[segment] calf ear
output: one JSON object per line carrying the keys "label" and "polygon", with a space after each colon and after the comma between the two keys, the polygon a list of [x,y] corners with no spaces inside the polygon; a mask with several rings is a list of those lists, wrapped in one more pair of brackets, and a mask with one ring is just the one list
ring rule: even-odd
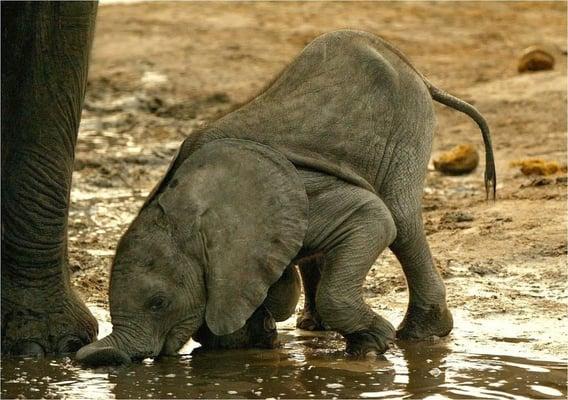
{"label": "calf ear", "polygon": [[158,183],[155,185],[146,198],[140,210],[140,211],[150,204],[150,203],[158,193],[158,192],[162,190],[165,184],[173,173],[174,171],[174,166],[179,162],[178,157],[179,159],[181,147],[177,149],[177,150],[169,165],[167,170]]}
{"label": "calf ear", "polygon": [[[203,239],[207,296],[206,312],[205,316],[208,327],[216,335],[230,334],[243,326],[246,321],[263,302],[271,285],[279,279],[285,269],[301,248],[307,228],[308,202],[304,186],[294,166],[280,153],[269,147],[245,140],[223,139],[208,143],[192,154],[176,171],[159,200],[172,223],[198,227]],[[173,211],[180,214],[171,219]],[[194,223],[198,216],[199,224]]]}

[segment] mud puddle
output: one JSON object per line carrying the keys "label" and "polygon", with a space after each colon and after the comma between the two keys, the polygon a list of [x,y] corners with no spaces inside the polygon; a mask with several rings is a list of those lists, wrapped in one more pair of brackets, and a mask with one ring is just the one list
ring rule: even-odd
{"label": "mud puddle", "polygon": [[[458,327],[451,338],[420,344],[399,344],[398,348],[375,360],[353,360],[343,356],[343,343],[340,337],[332,333],[312,333],[293,329],[293,320],[280,325],[280,338],[283,346],[276,350],[249,350],[202,353],[191,341],[182,351],[182,355],[176,358],[146,359],[143,363],[117,368],[83,369],[70,358],[40,360],[28,359],[2,360],[2,398],[264,398],[405,398],[409,397],[430,398],[485,398],[489,399],[566,398],[567,368],[565,359],[522,352],[528,339],[512,335],[488,336],[457,316]],[[105,335],[111,328],[106,314],[101,308],[91,307],[101,322],[101,335]]]}

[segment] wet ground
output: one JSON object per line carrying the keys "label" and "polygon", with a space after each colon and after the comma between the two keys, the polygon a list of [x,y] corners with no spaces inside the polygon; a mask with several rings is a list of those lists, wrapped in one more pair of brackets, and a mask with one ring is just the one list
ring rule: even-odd
{"label": "wet ground", "polygon": [[[343,353],[343,340],[332,332],[317,333],[295,330],[291,319],[279,325],[281,348],[274,350],[241,350],[203,353],[191,342],[181,351],[182,355],[176,358],[146,359],[142,363],[116,368],[83,369],[69,358],[41,360],[28,359],[4,361],[2,365],[2,398],[62,398],[85,399],[130,398],[332,398],[420,398],[437,399],[446,398],[469,399],[473,398],[496,399],[566,399],[567,370],[566,359],[540,356],[526,352],[526,339],[518,338],[508,326],[500,326],[498,335],[485,337],[481,344],[478,337],[479,329],[457,316],[457,327],[452,337],[429,343],[401,343],[383,357],[371,360],[348,359]],[[102,324],[102,335],[111,328],[104,310],[92,307]]]}

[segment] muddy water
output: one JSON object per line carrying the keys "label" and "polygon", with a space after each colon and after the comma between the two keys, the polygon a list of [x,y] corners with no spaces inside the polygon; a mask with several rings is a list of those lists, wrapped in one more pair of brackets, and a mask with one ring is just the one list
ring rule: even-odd
{"label": "muddy water", "polygon": [[[457,328],[451,338],[422,344],[401,344],[383,358],[372,360],[355,360],[346,358],[342,353],[343,341],[333,333],[312,333],[293,329],[293,321],[288,321],[280,327],[281,348],[274,350],[248,350],[224,352],[201,352],[192,342],[184,348],[180,357],[146,360],[142,363],[118,368],[82,369],[70,358],[39,360],[30,359],[2,360],[2,398],[162,398],[399,398],[403,397],[424,398],[507,398],[512,399],[535,398],[566,398],[567,370],[565,359],[525,353],[526,340],[517,336],[488,336],[457,314]],[[100,309],[94,310],[101,321],[101,335],[106,334],[110,329],[107,315]],[[500,332],[514,333],[510,328]],[[479,341],[480,333],[485,337]]]}

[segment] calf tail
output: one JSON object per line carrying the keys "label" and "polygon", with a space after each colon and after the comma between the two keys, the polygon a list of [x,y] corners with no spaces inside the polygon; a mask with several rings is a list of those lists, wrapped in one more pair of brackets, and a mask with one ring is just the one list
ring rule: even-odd
{"label": "calf tail", "polygon": [[484,143],[486,164],[485,169],[484,180],[486,192],[486,197],[489,198],[489,193],[492,192],[492,198],[496,199],[496,171],[490,133],[488,125],[484,118],[475,107],[460,99],[434,86],[418,71],[404,54],[394,46],[382,38],[379,38],[383,45],[390,50],[400,58],[414,71],[420,76],[428,88],[431,95],[434,100],[440,103],[464,113],[473,119],[478,125],[481,131]]}
{"label": "calf tail", "polygon": [[442,90],[435,87],[425,80],[426,85],[427,85],[433,99],[438,102],[452,108],[465,114],[472,118],[478,125],[481,131],[485,148],[485,159],[486,163],[485,168],[484,180],[487,199],[491,191],[492,199],[496,199],[496,172],[493,152],[489,128],[486,121],[476,108],[464,101]]}

